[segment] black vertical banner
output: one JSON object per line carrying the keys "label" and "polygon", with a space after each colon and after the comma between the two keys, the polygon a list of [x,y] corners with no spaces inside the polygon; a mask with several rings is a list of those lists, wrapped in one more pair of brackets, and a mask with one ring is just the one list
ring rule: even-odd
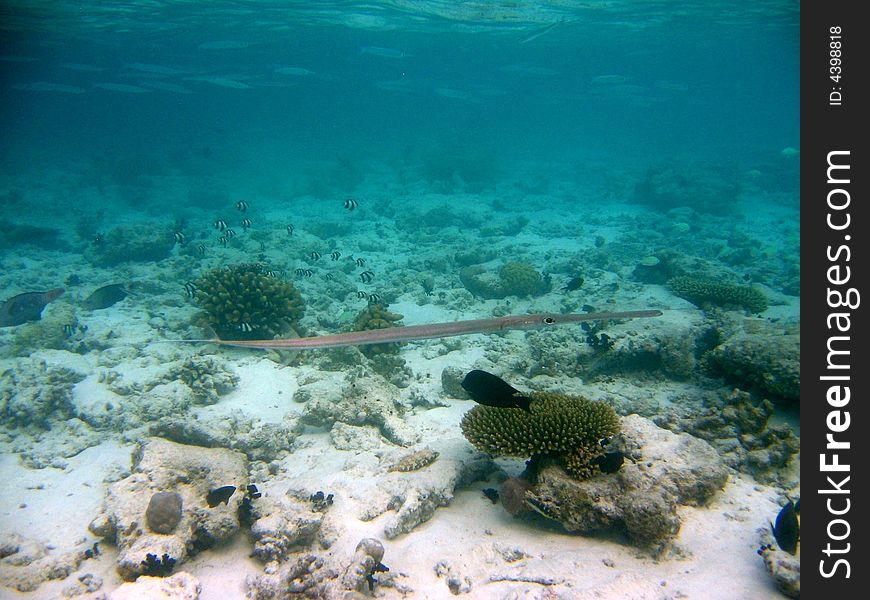
{"label": "black vertical banner", "polygon": [[867,407],[870,376],[870,339],[866,324],[870,290],[866,287],[868,264],[867,240],[870,236],[868,146],[870,111],[866,86],[870,64],[870,21],[858,14],[867,10],[864,3],[841,0],[801,2],[801,338],[801,585],[804,598],[864,598],[870,579],[866,518],[870,485],[870,425]]}

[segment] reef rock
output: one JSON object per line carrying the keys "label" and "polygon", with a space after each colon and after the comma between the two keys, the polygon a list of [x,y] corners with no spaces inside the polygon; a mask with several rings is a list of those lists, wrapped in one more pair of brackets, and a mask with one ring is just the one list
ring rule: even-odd
{"label": "reef rock", "polygon": [[140,600],[146,598],[150,600],[198,600],[202,590],[201,585],[197,579],[188,573],[180,572],[166,578],[146,576],[139,577],[135,582],[128,582],[121,585],[108,596],[108,600]]}
{"label": "reef rock", "polygon": [[766,569],[773,579],[777,587],[782,593],[790,598],[800,598],[800,553],[794,556],[780,549],[769,528],[765,528],[761,531],[760,540],[761,546],[758,552],[762,558]]}
{"label": "reef rock", "polygon": [[660,548],[676,536],[681,526],[677,505],[700,505],[709,500],[727,482],[727,470],[714,449],[704,441],[685,434],[676,434],[657,427],[650,421],[637,415],[622,417],[622,434],[629,459],[617,473],[602,474],[585,481],[577,481],[556,465],[546,466],[537,473],[533,489],[525,494],[528,507],[558,522],[569,532],[590,532],[615,529],[623,531],[632,542],[645,547]]}
{"label": "reef rock", "polygon": [[418,434],[402,420],[405,410],[396,387],[380,378],[359,376],[359,371],[349,372],[341,386],[340,397],[336,398],[331,394],[322,392],[314,386],[310,395],[306,393],[306,385],[301,386],[294,396],[294,400],[307,399],[303,412],[302,421],[310,425],[330,427],[337,422],[358,426],[367,424],[377,426],[384,438],[393,443],[402,446],[409,446],[417,442]]}
{"label": "reef rock", "polygon": [[[153,437],[141,444],[134,454],[132,475],[109,486],[101,514],[89,525],[92,532],[116,543],[119,553],[117,561],[119,574],[128,581],[149,572],[148,555],[167,558],[174,562],[163,561],[162,566],[171,572],[173,564],[181,564],[188,556],[233,536],[239,529],[238,509],[243,497],[241,493],[232,494],[227,503],[209,507],[206,498],[210,490],[227,485],[245,486],[247,482],[247,461],[244,455],[230,450],[187,446]],[[146,525],[146,510],[156,492],[176,492],[181,497],[183,505],[181,519],[171,534],[154,533]]]}

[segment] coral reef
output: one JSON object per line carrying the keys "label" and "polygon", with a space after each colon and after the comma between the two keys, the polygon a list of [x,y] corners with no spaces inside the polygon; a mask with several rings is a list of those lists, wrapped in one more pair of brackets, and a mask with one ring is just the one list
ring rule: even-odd
{"label": "coral reef", "polygon": [[543,295],[552,289],[552,284],[548,277],[542,275],[529,264],[520,262],[508,262],[499,269],[500,288],[503,296],[532,297]]}
{"label": "coral reef", "polygon": [[490,272],[482,265],[470,265],[461,269],[459,275],[462,285],[474,295],[486,299],[501,299],[511,295],[523,298],[540,296],[552,290],[552,283],[549,276],[543,276],[529,264],[521,262],[509,262],[501,266],[497,273]]}
{"label": "coral reef", "polygon": [[736,383],[743,389],[757,389],[763,394],[794,403],[800,402],[800,334],[737,333],[703,355],[703,359],[713,375],[722,375],[729,381]]}
{"label": "coral reef", "polygon": [[661,548],[676,536],[681,524],[677,505],[698,505],[707,502],[727,481],[727,469],[710,444],[686,434],[677,435],[657,427],[650,421],[637,415],[622,417],[622,436],[632,462],[625,464],[619,471],[579,482],[557,465],[549,465],[537,472],[532,490],[525,494],[526,505],[542,515],[559,522],[566,531],[587,533],[615,529],[623,531],[632,542],[644,547]]}
{"label": "coral reef", "polygon": [[145,515],[148,526],[153,532],[163,534],[169,534],[173,532],[181,520],[182,516],[183,501],[181,495],[176,492],[156,492],[151,498],[146,509]]}
{"label": "coral reef", "polygon": [[287,493],[279,498],[266,496],[257,502],[254,514],[255,518],[251,531],[254,541],[253,556],[264,562],[285,560],[294,552],[298,552],[318,540],[324,548],[329,546],[327,539],[321,535],[321,527],[328,514],[328,507],[324,510],[317,510],[305,493]]}
{"label": "coral reef", "polygon": [[700,212],[721,215],[731,214],[734,202],[740,190],[736,172],[699,165],[671,165],[651,166],[635,186],[633,200],[637,203],[647,205],[663,211],[677,207],[690,207]]}
{"label": "coral reef", "polygon": [[410,446],[417,442],[418,434],[402,420],[406,408],[400,401],[398,390],[390,384],[377,378],[363,377],[357,372],[351,372],[346,375],[341,388],[340,397],[336,398],[319,392],[318,386],[314,382],[299,387],[293,399],[298,401],[300,397],[310,397],[303,410],[301,421],[310,425],[330,427],[338,421],[350,425],[374,425],[386,439],[400,446]]}
{"label": "coral reef", "polygon": [[170,369],[163,379],[167,381],[179,380],[189,387],[197,403],[206,404],[215,404],[219,398],[236,388],[239,378],[229,368],[226,362],[213,357],[196,355],[185,359],[181,365]]}
{"label": "coral reef", "polygon": [[304,312],[304,304],[301,296],[294,286],[271,275],[268,268],[260,263],[247,263],[212,270],[204,274],[194,282],[197,290],[194,299],[205,311],[204,320],[223,339],[231,340],[252,339],[271,339],[295,327]]}
{"label": "coral reef", "polygon": [[[247,481],[247,461],[242,454],[229,450],[186,446],[154,437],[142,443],[135,452],[132,474],[109,487],[101,512],[88,527],[95,534],[113,542],[118,546],[117,570],[124,579],[131,580],[142,574],[149,568],[148,555],[162,558],[161,563],[181,564],[190,556],[236,534],[240,527],[238,513],[242,498],[241,494],[232,495],[227,504],[209,508],[206,500],[211,490],[229,483],[239,484]],[[177,492],[183,500],[182,520],[171,534],[154,533],[145,529],[147,506],[154,493],[169,490]]]}
{"label": "coral reef", "polygon": [[[351,327],[351,331],[363,331],[396,327],[398,322],[403,319],[403,315],[390,312],[383,303],[369,303],[355,318]],[[398,352],[400,347],[399,343],[369,344],[359,348],[364,355],[370,358],[381,354],[394,354]]]}
{"label": "coral reef", "polygon": [[298,598],[369,598],[380,578],[376,581],[372,575],[389,571],[381,562],[384,557],[384,547],[378,540],[371,538],[364,538],[357,545],[353,555],[348,561],[339,556],[320,557],[314,554],[305,554],[288,563],[278,573],[248,578],[246,597],[252,600],[290,600]]}
{"label": "coral reef", "polygon": [[532,400],[528,411],[515,408],[501,408],[479,405],[471,409],[462,419],[461,426],[463,434],[477,448],[494,456],[537,457],[557,457],[565,460],[565,466],[573,476],[582,479],[590,477],[596,470],[592,461],[603,453],[599,441],[617,434],[620,428],[619,419],[612,407],[602,402],[595,402],[579,396],[540,392],[526,393]]}
{"label": "coral reef", "polygon": [[122,225],[111,230],[101,237],[99,241],[91,243],[84,252],[84,256],[94,265],[104,267],[111,267],[127,262],[156,262],[169,256],[175,244],[174,233],[171,228],[166,225],[145,222]]}
{"label": "coral reef", "polygon": [[760,539],[760,546],[758,553],[762,558],[765,568],[773,579],[777,587],[785,596],[796,599],[800,597],[800,553],[792,555],[780,549],[769,528],[765,527],[761,530]]}
{"label": "coral reef", "polygon": [[20,592],[29,592],[35,590],[45,581],[63,579],[79,568],[85,557],[84,551],[62,552],[56,550],[52,544],[26,539],[16,534],[4,533],[0,539],[0,587],[16,589]]}
{"label": "coral reef", "polygon": [[52,421],[72,418],[76,412],[73,405],[73,386],[86,376],[74,369],[38,358],[16,360],[12,367],[0,374],[0,423],[6,426],[26,428],[32,430],[49,429]]}
{"label": "coral reef", "polygon": [[709,305],[727,308],[741,308],[753,313],[761,313],[768,309],[768,302],[764,293],[754,287],[725,283],[711,279],[689,276],[680,276],[669,280],[668,285],[674,294],[702,308]]}
{"label": "coral reef", "polygon": [[707,406],[700,410],[693,410],[689,415],[681,416],[673,412],[655,418],[656,424],[669,429],[685,431],[709,442],[718,452],[727,465],[743,471],[747,471],[758,479],[768,479],[784,467],[800,451],[800,440],[786,424],[768,424],[775,409],[768,400],[755,401],[748,392],[735,390],[707,401]]}
{"label": "coral reef", "polygon": [[126,582],[113,591],[110,596],[111,600],[141,600],[146,598],[153,600],[198,600],[202,591],[202,587],[198,579],[186,572],[180,572],[167,577],[141,576],[134,582]]}

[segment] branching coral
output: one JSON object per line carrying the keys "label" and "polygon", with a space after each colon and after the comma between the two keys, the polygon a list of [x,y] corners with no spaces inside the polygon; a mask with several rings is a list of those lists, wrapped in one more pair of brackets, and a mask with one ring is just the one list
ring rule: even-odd
{"label": "branching coral", "polygon": [[195,301],[205,310],[206,320],[221,338],[230,340],[249,339],[270,339],[294,327],[304,312],[304,304],[300,294],[293,285],[268,274],[267,268],[258,262],[215,269],[206,273],[194,282],[196,289]]}
{"label": "branching coral", "polygon": [[589,478],[594,472],[593,460],[602,453],[599,441],[620,432],[620,422],[613,408],[602,402],[591,401],[586,398],[553,393],[532,392],[527,394],[532,400],[528,411],[516,408],[499,408],[481,405],[476,406],[463,417],[461,427],[464,435],[475,447],[494,456],[539,457],[554,456],[563,459],[567,470],[578,479]]}
{"label": "branching coral", "polygon": [[674,294],[700,307],[708,304],[723,307],[740,307],[752,313],[762,313],[768,308],[768,300],[761,291],[753,287],[724,283],[710,279],[688,276],[680,276],[670,280],[668,284]]}

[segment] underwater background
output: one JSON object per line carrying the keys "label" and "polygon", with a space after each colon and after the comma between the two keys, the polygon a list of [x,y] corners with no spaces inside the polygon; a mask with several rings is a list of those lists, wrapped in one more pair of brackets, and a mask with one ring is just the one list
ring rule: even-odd
{"label": "underwater background", "polygon": [[[481,2],[35,1],[0,4],[0,471],[10,487],[0,502],[0,598],[248,597],[523,598],[774,598],[799,596],[799,160],[799,3],[606,1]],[[232,348],[207,340],[271,340],[540,313],[563,314],[659,310],[654,318],[612,318],[556,327],[314,350]],[[477,369],[494,374],[519,391],[523,403],[490,380],[473,390],[467,375]],[[169,577],[179,595],[159,595]]]}

